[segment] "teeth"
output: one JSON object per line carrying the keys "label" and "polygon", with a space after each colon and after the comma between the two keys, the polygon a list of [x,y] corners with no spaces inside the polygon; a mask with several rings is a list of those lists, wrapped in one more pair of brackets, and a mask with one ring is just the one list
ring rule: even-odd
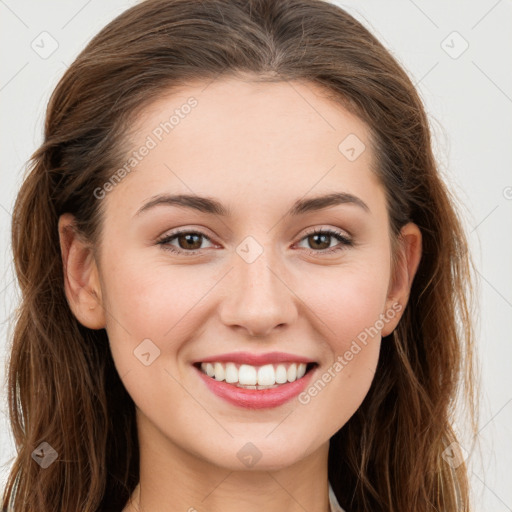
{"label": "teeth", "polygon": [[242,387],[246,387],[250,389],[262,389],[272,387],[302,378],[306,372],[306,363],[269,364],[258,367],[245,364],[238,365],[232,362],[225,363],[217,362],[212,363],[201,363],[201,370],[207,375],[218,381],[222,381]]}
{"label": "teeth", "polygon": [[210,363],[206,363],[206,369],[203,368],[203,366],[202,366],[203,372],[204,370],[209,377],[213,377],[215,374],[214,366]]}
{"label": "teeth", "polygon": [[292,365],[288,368],[287,373],[287,377],[289,382],[293,382],[296,380],[297,376],[297,369],[296,365]]}
{"label": "teeth", "polygon": [[226,367],[225,379],[227,383],[237,383],[238,381],[238,376],[239,374],[235,364],[233,363],[228,363],[227,362]]}
{"label": "teeth", "polygon": [[243,385],[257,385],[257,371],[255,367],[247,365],[241,365],[238,371],[238,382]]}
{"label": "teeth", "polygon": [[216,362],[214,365],[214,377],[215,379],[220,381],[225,380],[225,371],[224,366],[220,363]]}
{"label": "teeth", "polygon": [[287,371],[285,366],[283,365],[278,365],[275,372],[275,382],[279,384],[286,383],[287,381]]}
{"label": "teeth", "polygon": [[[257,375],[257,381],[258,385],[270,386],[275,384],[275,372],[274,368],[272,364],[268,364],[258,368]],[[244,382],[239,382],[242,383]]]}

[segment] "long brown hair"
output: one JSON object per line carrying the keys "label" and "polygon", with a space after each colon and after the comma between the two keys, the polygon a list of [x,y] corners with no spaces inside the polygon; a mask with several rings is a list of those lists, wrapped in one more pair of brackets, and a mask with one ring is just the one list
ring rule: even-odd
{"label": "long brown hair", "polygon": [[[432,150],[428,119],[414,85],[392,56],[361,24],[336,5],[320,0],[147,0],[122,13],[95,36],[67,70],[51,96],[46,115],[44,141],[33,155],[13,210],[12,240],[15,268],[23,297],[16,314],[8,372],[9,413],[17,451],[1,506],[8,511],[120,511],[138,482],[138,448],[134,403],[126,391],[113,364],[106,331],[86,329],[73,315],[66,300],[57,225],[59,216],[68,211],[75,216],[77,229],[95,248],[100,240],[103,212],[94,191],[108,181],[125,159],[133,119],[151,102],[181,84],[246,73],[261,81],[299,80],[323,86],[330,97],[359,116],[370,128],[377,165],[375,170],[386,190],[391,231],[396,237],[401,227],[410,220],[418,225],[423,235],[423,254],[407,307],[397,328],[382,345],[378,367],[371,387],[358,411],[331,439],[327,474],[340,503],[347,512],[467,511],[470,507],[466,464],[447,464],[442,453],[457,440],[452,426],[455,398],[459,390],[465,395],[472,429],[476,433],[476,419],[471,298],[471,264],[464,233],[451,196],[442,182]],[[58,461],[43,469],[32,459],[33,451],[45,441],[58,453]]]}

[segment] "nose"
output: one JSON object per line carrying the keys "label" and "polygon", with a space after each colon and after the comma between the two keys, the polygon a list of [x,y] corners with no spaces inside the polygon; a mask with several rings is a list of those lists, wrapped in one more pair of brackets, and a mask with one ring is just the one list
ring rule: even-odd
{"label": "nose", "polygon": [[296,303],[297,298],[287,281],[283,265],[277,262],[275,258],[271,259],[267,255],[269,251],[265,250],[256,260],[249,263],[235,253],[233,260],[234,267],[227,277],[225,297],[220,306],[220,318],[224,325],[240,330],[245,330],[251,337],[261,337],[270,336],[276,328],[282,329],[292,324],[298,315]]}

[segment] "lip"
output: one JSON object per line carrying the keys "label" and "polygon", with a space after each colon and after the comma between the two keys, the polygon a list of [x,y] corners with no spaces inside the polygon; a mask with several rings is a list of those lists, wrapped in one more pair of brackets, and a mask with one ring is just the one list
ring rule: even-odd
{"label": "lip", "polygon": [[281,352],[273,352],[260,354],[256,354],[248,352],[233,352],[229,353],[221,354],[194,361],[193,364],[196,364],[204,362],[232,362],[242,364],[246,364],[254,366],[262,366],[268,364],[273,364],[286,362],[309,363],[315,363],[315,361],[307,357]]}
{"label": "lip", "polygon": [[[209,390],[219,397],[230,403],[239,407],[250,409],[254,409],[275,408],[291,400],[301,393],[309,384],[318,367],[318,364],[312,368],[301,378],[293,382],[289,382],[280,386],[275,388],[259,390],[239,388],[223,381],[218,381],[204,374],[197,366],[193,366],[194,369],[205,383]],[[212,359],[212,361],[219,361],[219,359]]]}

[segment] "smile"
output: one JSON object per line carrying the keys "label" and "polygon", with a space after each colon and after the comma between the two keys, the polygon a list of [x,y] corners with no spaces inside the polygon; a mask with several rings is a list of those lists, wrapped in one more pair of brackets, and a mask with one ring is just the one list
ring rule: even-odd
{"label": "smile", "polygon": [[198,375],[211,393],[232,405],[248,409],[260,409],[277,407],[295,398],[309,385],[318,367],[317,363],[282,362],[257,366],[242,363],[210,361],[197,363],[193,365]]}
{"label": "smile", "polygon": [[233,362],[208,362],[206,363],[200,363],[199,367],[202,372],[208,376],[218,381],[223,381],[236,387],[248,389],[271,389],[287,383],[294,382],[304,376],[308,370],[312,368],[315,363],[291,363],[269,364],[261,366],[255,366],[247,364],[241,364]]}

